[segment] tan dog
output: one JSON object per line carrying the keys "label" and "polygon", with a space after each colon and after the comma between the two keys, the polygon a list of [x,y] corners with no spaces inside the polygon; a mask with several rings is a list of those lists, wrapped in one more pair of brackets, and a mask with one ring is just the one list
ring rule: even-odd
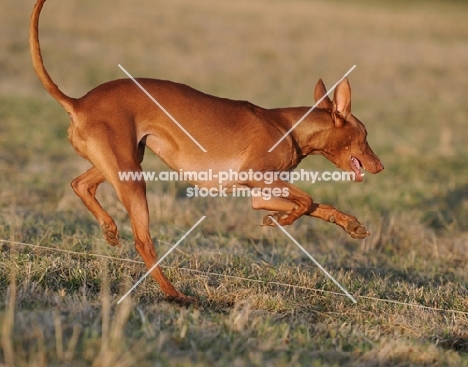
{"label": "tan dog", "polygon": [[[283,172],[293,170],[307,155],[320,154],[345,171],[355,172],[355,181],[362,181],[361,167],[372,173],[379,173],[384,167],[366,142],[365,126],[351,114],[351,93],[348,79],[343,80],[336,88],[333,102],[327,97],[269,154],[268,150],[310,109],[305,107],[273,109],[263,109],[248,102],[225,99],[202,93],[185,85],[167,81],[141,78],[137,81],[175,117],[208,152],[203,152],[184,132],[129,79],[111,81],[98,86],[80,99],[69,98],[56,86],[44,67],[38,39],[39,16],[45,0],[38,0],[32,14],[30,28],[30,47],[34,69],[45,89],[60,103],[70,116],[69,139],[77,153],[91,162],[93,167],[72,181],[71,186],[97,220],[107,241],[113,246],[119,243],[116,223],[94,197],[98,186],[106,180],[112,184],[130,217],[136,248],[149,269],[158,261],[149,231],[149,220],[145,181],[120,181],[118,172],[140,172],[145,148],[149,148],[174,170],[219,172],[231,169],[237,172]],[[280,225],[288,225],[305,214],[337,224],[353,237],[364,238],[370,234],[355,218],[327,205],[314,203],[309,195],[287,182],[278,179],[270,184],[259,181],[225,182],[223,187],[272,188],[287,189],[288,196],[274,197],[268,200],[261,196],[252,198],[252,208],[276,211],[272,215]],[[190,302],[189,298],[177,291],[158,267],[151,273],[166,295],[181,302]],[[319,99],[327,93],[323,83],[320,79],[315,88],[315,100]],[[218,182],[194,181],[198,186],[209,187],[217,186]],[[263,225],[276,225],[268,216],[263,221]]]}

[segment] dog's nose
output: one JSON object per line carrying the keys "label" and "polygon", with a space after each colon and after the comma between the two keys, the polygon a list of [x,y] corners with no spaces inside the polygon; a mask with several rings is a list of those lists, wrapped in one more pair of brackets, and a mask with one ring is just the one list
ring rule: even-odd
{"label": "dog's nose", "polygon": [[378,157],[374,155],[371,159],[367,161],[367,163],[363,168],[367,170],[369,172],[373,174],[376,174],[380,172],[384,169],[384,166]]}
{"label": "dog's nose", "polygon": [[376,172],[374,173],[378,173],[381,172],[385,168],[383,164],[380,160],[377,160],[376,165]]}

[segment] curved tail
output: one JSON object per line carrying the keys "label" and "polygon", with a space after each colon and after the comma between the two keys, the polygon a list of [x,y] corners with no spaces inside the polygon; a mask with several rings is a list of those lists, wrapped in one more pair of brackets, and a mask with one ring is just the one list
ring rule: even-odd
{"label": "curved tail", "polygon": [[67,112],[72,113],[75,99],[72,98],[64,94],[53,81],[44,66],[39,43],[38,30],[39,22],[39,18],[43,5],[46,0],[38,0],[35,5],[31,16],[30,27],[30,35],[29,39],[30,51],[32,59],[32,63],[36,74],[44,87],[49,93],[53,97],[62,105]]}

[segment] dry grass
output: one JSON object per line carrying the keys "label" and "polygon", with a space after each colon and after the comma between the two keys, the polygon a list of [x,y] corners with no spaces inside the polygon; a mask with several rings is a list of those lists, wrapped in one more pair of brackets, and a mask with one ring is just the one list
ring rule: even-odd
{"label": "dry grass", "polygon": [[[165,253],[203,214],[208,218],[164,261],[166,273],[179,288],[200,300],[199,308],[183,308],[166,302],[154,281],[145,280],[125,303],[116,306],[118,299],[145,270],[133,248],[128,217],[108,185],[99,190],[99,199],[117,221],[125,246],[111,249],[102,239],[97,225],[67,184],[88,166],[73,151],[66,138],[67,116],[39,85],[31,69],[27,46],[27,26],[32,0],[0,4],[0,67],[3,73],[0,88],[0,241],[0,366],[111,366],[185,366],[228,365],[241,366],[358,365],[363,366],[468,365],[468,298],[467,283],[468,226],[465,218],[468,207],[467,150],[464,131],[467,123],[466,91],[468,87],[466,3],[462,2],[388,2],[254,1],[218,2],[213,0],[135,1],[47,1],[41,29],[44,58],[53,78],[67,93],[76,96],[109,79],[124,77],[116,64],[122,63],[132,74],[175,80],[221,96],[246,99],[263,106],[310,105],[315,81],[321,76],[329,86],[354,63],[359,67],[351,74],[354,113],[367,125],[370,143],[387,167],[377,176],[367,175],[364,184],[301,184],[319,202],[330,203],[359,217],[374,234],[364,241],[352,240],[334,226],[305,217],[286,229],[357,298],[358,305],[351,304],[278,229],[258,227],[264,214],[251,210],[247,199],[187,199],[184,184],[148,184],[153,236],[159,254]],[[321,170],[333,168],[322,158],[308,158],[301,167]],[[163,165],[148,153],[145,169],[162,169]],[[22,246],[14,241],[74,252],[67,253]],[[424,306],[419,308],[375,299],[399,301]],[[437,311],[431,308],[462,311],[462,313]],[[109,255],[108,260],[86,253]]]}

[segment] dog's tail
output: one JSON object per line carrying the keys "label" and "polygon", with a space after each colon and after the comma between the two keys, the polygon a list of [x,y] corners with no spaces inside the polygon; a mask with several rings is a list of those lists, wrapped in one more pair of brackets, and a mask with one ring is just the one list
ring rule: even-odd
{"label": "dog's tail", "polygon": [[42,84],[52,97],[54,97],[64,108],[69,114],[72,114],[75,100],[62,92],[53,81],[44,66],[39,43],[38,29],[39,23],[39,18],[43,5],[46,0],[38,0],[35,5],[31,16],[30,27],[30,38],[29,36],[30,51],[34,70]]}

